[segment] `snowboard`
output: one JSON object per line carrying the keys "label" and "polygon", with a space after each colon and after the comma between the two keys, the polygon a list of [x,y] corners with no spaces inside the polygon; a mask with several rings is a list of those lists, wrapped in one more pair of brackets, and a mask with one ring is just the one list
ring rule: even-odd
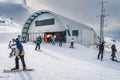
{"label": "snowboard", "polygon": [[110,61],[111,59],[112,61],[120,63],[120,61],[116,59],[114,60],[113,61],[110,57]]}
{"label": "snowboard", "polygon": [[34,69],[27,69],[25,70],[21,69],[13,70],[3,69],[4,74],[5,73],[10,73],[19,72],[26,71],[24,72],[30,71],[34,71]]}

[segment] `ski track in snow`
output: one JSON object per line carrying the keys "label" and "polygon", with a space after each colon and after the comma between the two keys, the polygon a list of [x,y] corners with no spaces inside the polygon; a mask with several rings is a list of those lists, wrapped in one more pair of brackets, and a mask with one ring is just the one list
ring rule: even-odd
{"label": "ski track in snow", "polygon": [[[3,43],[5,44],[0,43],[0,55],[1,53],[0,60],[0,64],[1,62],[0,69],[0,80],[120,80],[120,64],[118,63],[113,62],[108,59],[107,59],[109,55],[106,54],[105,53],[103,62],[100,61],[96,59],[97,51],[90,48],[83,47],[76,44],[75,49],[71,49],[67,47],[69,47],[69,44],[63,44],[63,47],[59,47],[57,43],[55,46],[48,44],[42,43],[41,47],[41,51],[36,51],[34,50],[35,46],[35,44],[31,43],[23,44],[25,49],[25,59],[27,67],[28,68],[33,68],[36,70],[34,71],[28,72],[24,72],[6,73],[2,73],[3,69],[10,69],[14,67],[14,57],[12,58],[8,58],[10,51],[11,50],[7,48],[8,44]],[[22,67],[21,60],[20,62],[19,60],[20,66],[21,69]]]}

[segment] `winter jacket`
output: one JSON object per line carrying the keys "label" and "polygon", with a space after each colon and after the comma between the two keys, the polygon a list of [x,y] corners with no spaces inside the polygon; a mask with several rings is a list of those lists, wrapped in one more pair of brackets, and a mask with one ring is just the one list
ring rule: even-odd
{"label": "winter jacket", "polygon": [[36,44],[40,44],[42,42],[40,40],[36,40]]}
{"label": "winter jacket", "polygon": [[41,37],[37,37],[35,43],[37,44],[41,44],[41,40],[42,42]]}
{"label": "winter jacket", "polygon": [[14,41],[10,41],[9,46],[11,48],[16,48],[16,42]]}
{"label": "winter jacket", "polygon": [[74,39],[71,39],[71,42],[74,42]]}
{"label": "winter jacket", "polygon": [[21,41],[17,41],[16,44],[17,48],[19,51],[19,55],[23,54],[22,53],[23,47],[21,43],[19,42]]}
{"label": "winter jacket", "polygon": [[117,46],[113,45],[111,46],[112,52],[116,52],[117,50],[116,51],[116,47]]}
{"label": "winter jacket", "polygon": [[55,38],[53,37],[50,39],[53,41],[55,41]]}
{"label": "winter jacket", "polygon": [[99,45],[99,50],[104,50],[104,44],[103,43]]}
{"label": "winter jacket", "polygon": [[25,48],[22,48],[22,52],[23,53],[19,54],[20,53],[18,48],[16,48],[15,52],[16,50],[16,56],[21,56],[25,54],[24,49]]}
{"label": "winter jacket", "polygon": [[61,36],[59,39],[59,42],[62,42],[63,40],[63,38]]}

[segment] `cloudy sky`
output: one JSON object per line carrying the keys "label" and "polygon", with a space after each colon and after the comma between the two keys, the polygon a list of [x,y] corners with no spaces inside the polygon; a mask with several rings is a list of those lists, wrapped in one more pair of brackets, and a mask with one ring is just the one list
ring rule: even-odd
{"label": "cloudy sky", "polygon": [[[15,12],[17,16],[14,16],[16,21],[21,24],[23,24],[26,18],[32,13],[29,12],[33,11],[32,12],[37,10],[46,9],[54,12],[64,16],[70,18],[74,20],[90,26],[94,28],[95,30],[99,32],[100,18],[95,16],[97,16],[100,15],[101,5],[97,3],[101,2],[101,0],[25,0],[0,0],[0,4],[1,2],[3,5],[3,1],[5,4],[4,6],[0,6],[0,9],[4,9],[7,7],[11,6],[10,4],[8,5],[5,3],[19,4],[18,8],[14,8],[14,10],[10,9],[13,11],[11,12],[10,10],[10,14],[12,14],[7,16],[13,16],[13,14],[12,12]],[[105,18],[105,26],[107,26],[103,29],[106,31],[105,35],[110,35],[119,34],[116,36],[119,36],[120,32],[120,0],[107,0],[107,3],[105,3],[104,7],[106,10],[105,14],[110,15]],[[25,6],[21,6],[21,5],[25,5],[25,3],[27,4],[27,10]],[[7,13],[5,13],[5,11],[3,10],[2,12],[5,14],[9,14]],[[12,9],[14,7],[13,5]],[[24,3],[22,2],[26,2]],[[29,11],[28,9],[29,7]],[[19,17],[19,21],[18,19]],[[6,5],[8,6],[5,6]],[[24,17],[21,17],[22,16]]]}

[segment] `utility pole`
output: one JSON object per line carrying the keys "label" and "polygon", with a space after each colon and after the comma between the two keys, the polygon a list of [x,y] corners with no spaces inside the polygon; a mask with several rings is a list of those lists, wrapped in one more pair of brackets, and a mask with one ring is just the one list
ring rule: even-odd
{"label": "utility pole", "polygon": [[108,2],[107,1],[103,1],[103,0],[98,4],[101,4],[101,15],[99,16],[100,18],[100,42],[101,44],[104,40],[104,18],[108,15],[105,15],[104,3]]}
{"label": "utility pole", "polygon": [[12,25],[13,18],[9,18],[11,19],[11,23]]}
{"label": "utility pole", "polygon": [[2,14],[0,14],[0,18],[2,18]]}

